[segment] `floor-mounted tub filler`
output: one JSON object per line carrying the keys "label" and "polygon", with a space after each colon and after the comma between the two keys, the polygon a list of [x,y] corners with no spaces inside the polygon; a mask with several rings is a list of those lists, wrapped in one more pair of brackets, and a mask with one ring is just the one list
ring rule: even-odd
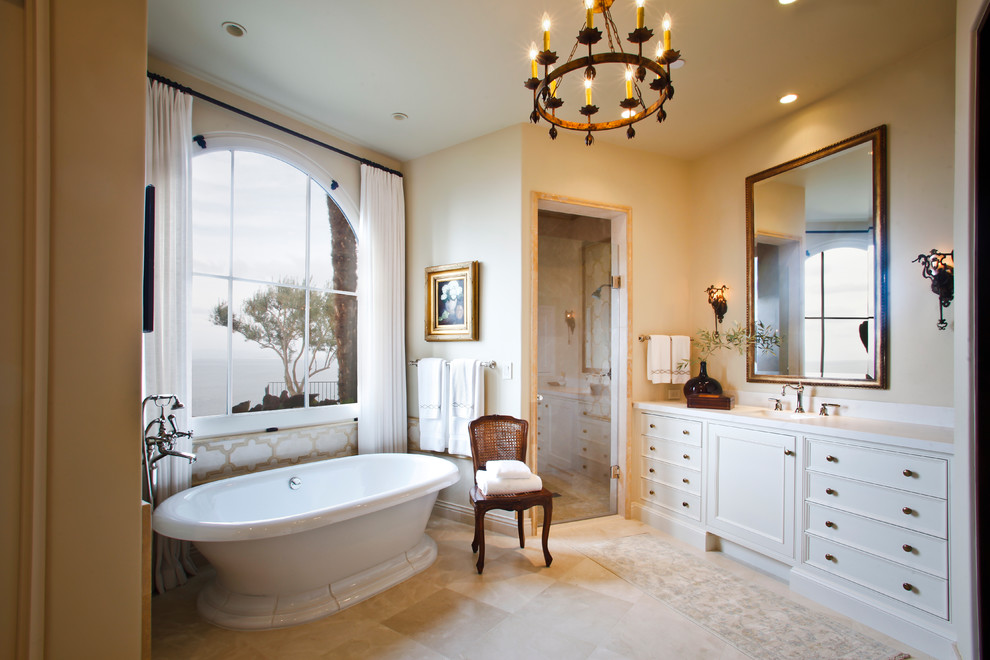
{"label": "floor-mounted tub filler", "polygon": [[287,627],[321,618],[381,592],[429,567],[437,556],[436,544],[424,531],[439,491],[459,481],[456,465],[439,457],[410,454],[367,454],[275,469],[200,485],[167,498],[154,512],[153,530],[168,537],[193,541],[216,570],[216,579],[199,593],[198,610],[206,620],[222,627],[241,630]]}

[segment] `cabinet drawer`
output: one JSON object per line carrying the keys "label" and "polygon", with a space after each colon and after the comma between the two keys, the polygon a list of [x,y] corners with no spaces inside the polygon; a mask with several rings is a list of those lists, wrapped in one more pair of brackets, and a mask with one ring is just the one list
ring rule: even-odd
{"label": "cabinet drawer", "polygon": [[808,469],[835,475],[869,482],[944,499],[947,495],[947,460],[871,449],[812,439],[809,443]]}
{"label": "cabinet drawer", "polygon": [[947,508],[945,500],[864,483],[830,475],[808,472],[808,501],[840,509],[918,531],[945,539],[947,532]]}
{"label": "cabinet drawer", "polygon": [[806,532],[864,550],[915,569],[921,570],[941,578],[947,578],[947,541],[900,527],[887,524],[835,509],[809,503]]}
{"label": "cabinet drawer", "polygon": [[648,438],[643,437],[643,456],[691,468],[697,470],[701,470],[701,447],[697,446]]}
{"label": "cabinet drawer", "polygon": [[605,463],[610,463],[610,451],[608,446],[600,442],[589,441],[579,438],[576,447],[575,460],[578,461],[590,460]]}
{"label": "cabinet drawer", "polygon": [[689,420],[644,413],[641,417],[641,433],[645,436],[700,446],[702,441],[702,425],[700,421]]}
{"label": "cabinet drawer", "polygon": [[701,472],[690,468],[641,457],[641,474],[645,479],[662,484],[700,496],[701,492]]}
{"label": "cabinet drawer", "polygon": [[806,562],[830,573],[840,576],[885,595],[945,619],[948,619],[948,586],[946,581],[829,540],[808,536],[808,554]]}
{"label": "cabinet drawer", "polygon": [[580,440],[586,440],[606,444],[610,444],[610,426],[606,423],[582,418],[578,420],[577,437]]}
{"label": "cabinet drawer", "polygon": [[606,481],[610,479],[610,466],[607,464],[590,460],[583,460],[577,456],[573,467],[574,471],[584,476],[597,481],[605,480]]}
{"label": "cabinet drawer", "polygon": [[701,497],[645,479],[641,479],[641,491],[642,499],[646,502],[663,507],[673,512],[699,522],[701,518]]}

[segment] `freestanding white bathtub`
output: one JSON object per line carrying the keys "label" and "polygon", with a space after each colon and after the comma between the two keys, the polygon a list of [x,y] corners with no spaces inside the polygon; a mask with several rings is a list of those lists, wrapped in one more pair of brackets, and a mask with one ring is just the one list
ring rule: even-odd
{"label": "freestanding white bathtub", "polygon": [[457,467],[442,458],[411,454],[367,454],[275,469],[200,485],[167,498],[154,512],[153,528],[162,535],[193,541],[217,571],[216,579],[202,590],[197,603],[200,614],[215,625],[238,630],[279,628],[318,619],[373,596],[429,567],[436,558],[437,546],[424,531],[439,490],[459,481]]}

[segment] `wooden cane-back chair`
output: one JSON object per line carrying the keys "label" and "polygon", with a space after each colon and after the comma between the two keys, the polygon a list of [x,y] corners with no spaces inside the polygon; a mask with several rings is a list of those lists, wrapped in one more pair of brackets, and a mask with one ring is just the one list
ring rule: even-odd
{"label": "wooden cane-back chair", "polygon": [[[553,561],[548,549],[548,540],[552,514],[552,493],[545,488],[538,491],[499,495],[485,495],[478,489],[476,475],[475,482],[469,493],[475,514],[475,532],[471,550],[479,553],[477,568],[479,574],[483,572],[485,552],[484,519],[486,512],[493,509],[513,511],[517,512],[520,547],[525,547],[525,535],[523,527],[523,511],[535,506],[542,506],[544,513],[542,539],[543,553],[547,567]],[[504,415],[489,415],[473,420],[469,426],[474,472],[485,469],[489,460],[526,460],[528,431],[528,421]]]}

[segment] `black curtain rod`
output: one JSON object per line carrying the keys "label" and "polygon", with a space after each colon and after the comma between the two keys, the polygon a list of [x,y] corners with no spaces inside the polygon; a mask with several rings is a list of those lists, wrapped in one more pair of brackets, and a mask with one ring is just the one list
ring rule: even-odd
{"label": "black curtain rod", "polygon": [[156,81],[240,115],[281,131],[308,142],[327,149],[370,166],[401,177],[402,173],[370,160],[358,156],[303,134],[209,96],[157,74],[147,71],[147,78]]}

